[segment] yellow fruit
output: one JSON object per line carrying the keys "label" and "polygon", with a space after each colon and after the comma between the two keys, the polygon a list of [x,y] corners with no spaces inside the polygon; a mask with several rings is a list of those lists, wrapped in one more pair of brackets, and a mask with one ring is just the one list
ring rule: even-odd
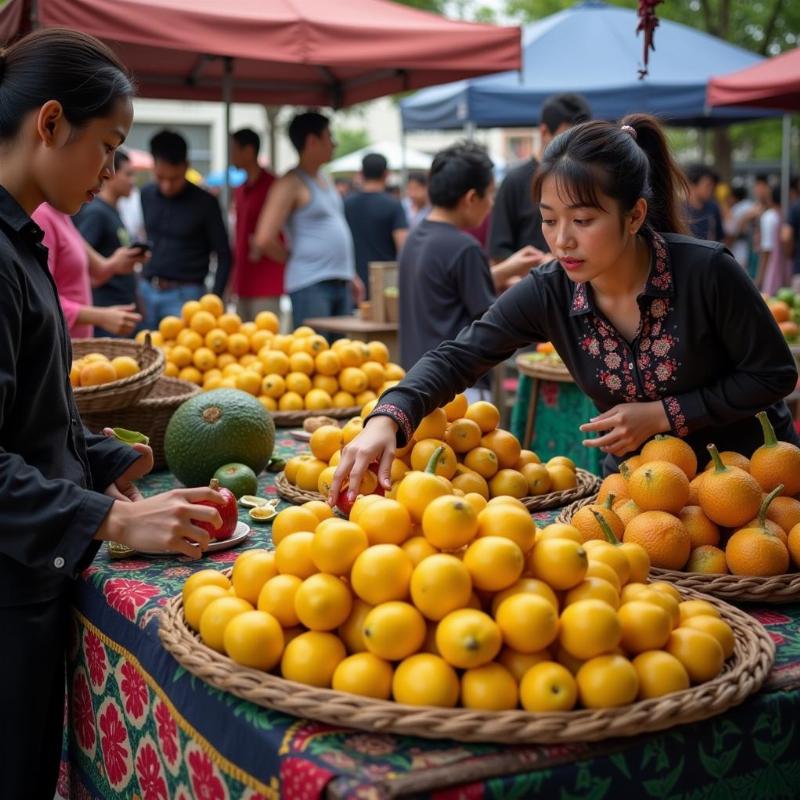
{"label": "yellow fruit", "polygon": [[118,380],[133,376],[139,372],[140,368],[138,362],[130,356],[117,356],[110,361]]}
{"label": "yellow fruit", "polygon": [[648,555],[642,546],[632,542],[628,542],[620,544],[617,549],[625,555],[628,561],[629,567],[629,581],[640,582],[646,581],[650,570],[650,560]]}
{"label": "yellow fruit", "polygon": [[314,512],[304,506],[289,506],[278,513],[272,524],[272,541],[275,546],[279,545],[284,538],[290,534],[298,532],[315,532],[319,520]]}
{"label": "yellow fruit", "polygon": [[165,340],[175,340],[179,334],[184,328],[184,322],[182,319],[175,316],[169,315],[161,319],[158,326],[158,330]]}
{"label": "yellow fruit", "polygon": [[246,392],[254,396],[258,396],[261,392],[262,380],[261,376],[257,372],[246,369],[235,376],[235,382],[236,388]]}
{"label": "yellow fruit", "polygon": [[314,334],[304,339],[304,348],[306,352],[314,357],[329,349],[328,343],[324,336],[318,334]]}
{"label": "yellow fruit", "polygon": [[331,575],[348,576],[358,554],[367,549],[369,543],[366,535],[362,528],[351,521],[336,519],[331,519],[330,525],[321,526],[314,536],[311,547],[311,555],[315,565],[320,571]]}
{"label": "yellow fruit", "polygon": [[735,645],[735,640],[733,632],[730,626],[723,619],[707,615],[697,615],[689,618],[681,623],[681,628],[688,628],[698,630],[710,634],[718,641],[722,648],[725,660],[732,655]]}
{"label": "yellow fruit", "polygon": [[536,533],[536,527],[528,511],[509,504],[490,504],[478,514],[478,536],[498,536],[508,538],[515,542],[524,553],[528,553],[534,545]]}
{"label": "yellow fruit", "polygon": [[323,688],[330,687],[335,670],[346,657],[346,652],[344,646],[338,637],[331,633],[314,631],[309,631],[299,635],[286,645],[281,661],[281,672],[284,678],[305,684]]}
{"label": "yellow fruit", "polygon": [[202,337],[217,326],[216,320],[214,316],[205,310],[200,310],[193,315],[189,324],[191,329]]}
{"label": "yellow fruit", "polygon": [[647,585],[649,589],[653,589],[663,593],[667,594],[671,597],[679,604],[682,600],[682,596],[676,586],[666,581],[655,581]]}
{"label": "yellow fruit", "polygon": [[646,511],[633,518],[626,526],[624,534],[624,542],[638,544],[647,552],[652,566],[672,570],[681,570],[690,555],[691,545],[689,535],[679,518],[663,511]]}
{"label": "yellow fruit", "polygon": [[[318,491],[319,481],[320,474],[328,467],[327,461],[318,459],[301,462],[297,469],[296,476],[296,484],[298,488],[305,491],[314,492]],[[280,400],[282,401],[287,395]]]}
{"label": "yellow fruit", "polygon": [[480,441],[480,445],[493,451],[497,455],[498,463],[501,469],[514,469],[516,466],[521,454],[521,446],[518,439],[508,431],[497,429],[483,435]]}
{"label": "yellow fruit", "polygon": [[313,375],[315,368],[315,361],[313,357],[306,352],[300,352],[292,354],[289,358],[290,371],[302,373],[308,376]]}
{"label": "yellow fruit", "polygon": [[366,506],[358,515],[358,523],[364,530],[370,545],[379,544],[402,544],[409,536],[412,524],[408,510],[396,500],[383,497],[379,497],[376,501]]}
{"label": "yellow fruit", "polygon": [[495,453],[487,448],[483,447],[476,447],[468,452],[463,460],[464,466],[477,473],[487,480],[491,479],[497,472],[499,468],[497,457]]}
{"label": "yellow fruit", "polygon": [[639,679],[639,688],[638,699],[643,700],[662,696],[673,692],[687,690],[690,684],[688,674],[679,660],[670,654],[661,650],[644,652],[635,657],[632,663]]}
{"label": "yellow fruit", "polygon": [[339,373],[339,382],[342,389],[354,395],[356,395],[368,389],[368,379],[366,374],[358,367],[346,367]]}
{"label": "yellow fruit", "polygon": [[202,586],[218,586],[226,590],[230,588],[231,583],[227,576],[216,570],[212,569],[203,569],[193,574],[185,581],[182,591],[182,597],[184,604],[192,592]]}
{"label": "yellow fruit", "polygon": [[676,514],[686,505],[689,497],[689,480],[681,467],[667,461],[648,461],[633,472],[628,480],[628,488],[631,499],[644,511],[661,511]]}
{"label": "yellow fruit", "polygon": [[202,375],[196,367],[189,366],[181,369],[178,375],[179,379],[194,383],[198,385],[202,385]]}
{"label": "yellow fruit", "polygon": [[492,615],[496,616],[497,610],[502,602],[513,595],[520,594],[530,594],[545,599],[558,613],[559,607],[558,599],[552,589],[547,584],[540,580],[533,578],[521,578],[510,586],[502,591],[495,594],[492,599],[491,608]]}
{"label": "yellow fruit", "polygon": [[442,657],[454,667],[468,669],[480,666],[493,660],[500,650],[502,643],[502,634],[496,622],[484,612],[472,609],[460,609],[450,613],[440,621],[436,631],[436,646]]}
{"label": "yellow fruit", "polygon": [[485,710],[510,710],[516,708],[518,703],[518,693],[517,682],[507,668],[498,663],[490,663],[479,667],[467,670],[462,676],[461,687],[461,705],[466,708]]}
{"label": "yellow fruit", "polygon": [[455,454],[450,447],[439,439],[423,439],[417,441],[411,453],[410,463],[413,470],[420,471],[425,470],[433,453],[440,447],[443,447],[436,466],[435,474],[450,479],[456,473],[457,461]]}
{"label": "yellow fruit", "polygon": [[602,601],[589,599],[577,602],[565,608],[560,617],[559,642],[570,654],[579,659],[587,660],[613,650],[618,646],[622,633],[622,627],[618,617],[617,611]]}
{"label": "yellow fruit", "polygon": [[495,660],[507,668],[517,682],[521,682],[526,672],[532,667],[542,662],[552,660],[551,652],[547,649],[533,653],[521,653],[512,649],[504,646]]}
{"label": "yellow fruit", "polygon": [[528,480],[521,473],[511,469],[500,469],[489,481],[490,494],[494,497],[503,496],[510,496],[516,498],[521,498],[527,496],[529,492]]}
{"label": "yellow fruit", "polygon": [[262,588],[258,598],[257,605],[258,610],[270,613],[277,619],[283,628],[289,628],[299,625],[299,620],[295,608],[294,600],[297,591],[302,584],[300,579],[292,575],[277,575],[266,582]]}
{"label": "yellow fruit", "polygon": [[204,341],[204,337],[194,330],[190,329],[186,329],[180,332],[180,333],[175,341],[175,345],[184,347],[192,351],[203,345]]}
{"label": "yellow fruit", "polygon": [[404,659],[418,651],[422,647],[426,634],[426,625],[422,614],[413,606],[405,602],[391,601],[376,606],[366,615],[362,628],[362,633],[367,649],[376,656],[392,661]]}
{"label": "yellow fruit", "polygon": [[669,615],[672,622],[673,629],[678,626],[680,622],[680,618],[679,605],[672,596],[658,590],[652,589],[648,586],[645,590],[637,593],[634,600],[651,603],[659,606],[665,610]]}
{"label": "yellow fruit", "polygon": [[[384,371],[382,365],[376,362],[368,361],[361,365],[361,369],[367,377],[368,385],[368,391],[379,391],[384,383]],[[363,391],[359,396],[366,393]]]}
{"label": "yellow fruit", "polygon": [[490,492],[488,484],[484,478],[477,473],[464,467],[459,465],[456,473],[451,482],[454,490],[459,490],[466,494],[477,494],[487,501],[490,496]]}
{"label": "yellow fruit", "polygon": [[342,431],[342,440],[344,445],[349,444],[363,429],[363,419],[359,418],[353,418],[347,422]]}
{"label": "yellow fruit", "polygon": [[278,404],[278,410],[283,411],[299,411],[304,409],[304,401],[302,396],[296,392],[292,391],[288,391],[280,397]]}
{"label": "yellow fruit", "polygon": [[495,619],[502,633],[504,642],[508,646],[519,652],[530,653],[539,651],[550,645],[555,640],[558,629],[558,611],[546,599],[531,593],[516,593],[503,600],[499,605],[495,614]]}
{"label": "yellow fruit", "polygon": [[437,498],[451,493],[448,483],[437,476],[428,473],[413,471],[406,474],[400,482],[397,489],[396,499],[407,509],[413,522],[418,524],[422,521],[425,510],[430,503]]}
{"label": "yellow fruit", "polygon": [[225,311],[223,302],[219,296],[211,293],[207,293],[200,298],[199,301],[200,308],[208,312],[215,317],[221,316]]}
{"label": "yellow fruit", "polygon": [[402,704],[418,706],[434,706],[450,708],[454,707],[458,701],[460,685],[456,671],[440,657],[432,654],[420,653],[405,659],[396,667],[392,685],[392,691],[395,701]]}
{"label": "yellow fruit", "polygon": [[571,525],[563,523],[552,523],[536,531],[535,540],[537,542],[546,539],[551,539],[555,538],[564,539],[570,539],[580,544],[583,544],[583,539],[579,531]]}
{"label": "yellow fruit", "polygon": [[391,696],[393,673],[392,665],[371,653],[361,652],[347,657],[338,664],[332,678],[332,688],[335,690],[369,697],[382,700],[389,700]]}
{"label": "yellow fruit", "polygon": [[304,580],[319,571],[312,560],[312,543],[314,539],[314,534],[309,532],[298,532],[287,535],[275,548],[275,564],[279,573],[293,575]]}
{"label": "yellow fruit", "polygon": [[584,543],[584,547],[590,560],[608,564],[617,574],[621,585],[625,585],[630,579],[630,563],[626,555],[619,547],[605,541],[591,540]]}
{"label": "yellow fruit", "polygon": [[721,618],[719,610],[712,604],[704,600],[690,600],[679,603],[680,625],[685,624],[687,620],[695,616],[703,615],[717,618]]}
{"label": "yellow fruit", "polygon": [[206,607],[212,602],[218,598],[228,596],[228,590],[220,586],[207,584],[196,588],[184,601],[184,615],[187,623],[193,630],[198,631],[201,616]]}
{"label": "yellow fruit", "polygon": [[332,518],[334,516],[333,511],[327,503],[319,500],[312,500],[303,503],[301,507],[309,510],[317,516],[318,520],[321,521]]}
{"label": "yellow fruit", "polygon": [[724,661],[724,652],[721,644],[714,636],[706,632],[687,627],[681,627],[672,631],[665,649],[679,660],[686,670],[692,683],[696,684],[710,680],[715,677],[721,672]]}
{"label": "yellow fruit", "polygon": [[306,409],[319,411],[333,407],[333,402],[329,393],[321,389],[311,389],[305,396],[304,402]]}
{"label": "yellow fruit", "polygon": [[284,646],[284,638],[282,629],[275,617],[263,611],[254,610],[242,613],[233,618],[224,629],[223,643],[225,651],[233,661],[244,666],[267,671],[273,668],[281,658]]}
{"label": "yellow fruit", "polygon": [[652,603],[635,600],[622,606],[619,610],[618,615],[622,630],[621,645],[629,653],[636,654],[649,650],[657,650],[662,649],[668,640],[672,629],[672,619],[666,610]]}
{"label": "yellow fruit", "polygon": [[309,442],[309,446],[312,453],[316,458],[327,462],[335,452],[341,448],[342,444],[342,431],[338,426],[332,425],[323,425],[315,430],[311,435]]}
{"label": "yellow fruit", "polygon": [[588,565],[588,560],[586,551],[582,545],[568,539],[545,539],[535,545],[530,555],[528,562],[532,575],[544,581],[553,588],[559,590],[567,590],[576,586],[584,580]]}
{"label": "yellow fruit", "polygon": [[457,453],[461,454],[466,453],[480,445],[481,439],[481,431],[478,425],[474,421],[465,419],[458,419],[448,425],[443,437],[446,443]]}
{"label": "yellow fruit", "polygon": [[585,579],[594,578],[599,578],[606,581],[613,586],[618,594],[623,590],[617,574],[608,564],[602,562],[590,560],[586,569]]}
{"label": "yellow fruit", "polygon": [[317,354],[314,362],[317,373],[324,376],[334,376],[338,374],[341,368],[341,363],[337,354],[331,350],[327,350]]}
{"label": "yellow fruit", "polygon": [[518,546],[510,539],[494,536],[477,538],[468,547],[463,557],[463,561],[471,576],[474,585],[477,589],[495,592],[508,588],[518,580],[525,566],[524,555]]}
{"label": "yellow fruit", "polygon": [[544,661],[532,666],[522,677],[519,690],[521,703],[525,710],[536,713],[546,713],[572,710],[576,704],[578,690],[576,681],[570,671],[560,664],[550,661]]}
{"label": "yellow fruit", "polygon": [[338,392],[339,388],[337,379],[334,377],[317,374],[312,377],[312,388],[323,390],[331,399],[331,405],[333,402],[333,396]]}
{"label": "yellow fruit", "polygon": [[469,405],[464,415],[465,418],[470,419],[477,423],[484,434],[489,433],[498,427],[500,420],[500,414],[497,408],[492,404],[486,401],[479,401]]}
{"label": "yellow fruit", "polygon": [[398,381],[405,377],[405,370],[397,364],[390,362],[385,365],[385,377],[387,382]]}
{"label": "yellow fruit", "polygon": [[690,481],[697,475],[697,458],[691,446],[685,441],[677,437],[665,435],[658,435],[653,439],[647,442],[641,450],[641,456],[644,463],[661,460],[670,462],[681,468]]}
{"label": "yellow fruit", "polygon": [[438,621],[451,612],[468,605],[472,591],[472,581],[469,573],[463,562],[453,556],[445,554],[433,554],[423,560],[415,567],[411,577],[410,586],[411,600],[427,619]]}
{"label": "yellow fruit", "polygon": [[367,649],[363,636],[363,624],[368,613],[373,609],[372,605],[368,604],[356,597],[353,600],[351,611],[347,619],[338,629],[338,634],[340,638],[344,643],[349,653],[365,652]]}
{"label": "yellow fruit", "polygon": [[181,312],[181,317],[184,322],[188,323],[193,315],[193,314],[202,309],[201,304],[197,301],[192,300],[184,303]]}
{"label": "yellow fruit", "polygon": [[619,607],[620,601],[619,595],[614,586],[605,580],[595,577],[587,577],[580,583],[569,591],[564,598],[564,607],[579,601],[589,599],[596,599],[605,602],[615,609]]}
{"label": "yellow fruit", "polygon": [[113,381],[117,379],[116,373],[112,364],[108,361],[94,361],[84,365],[81,369],[80,374],[80,386],[83,387],[99,385]]}
{"label": "yellow fruit", "polygon": [[268,311],[261,311],[256,316],[254,321],[258,329],[270,331],[271,333],[276,334],[279,332],[280,324],[279,318],[274,312]]}
{"label": "yellow fruit", "polygon": [[274,551],[260,550],[258,551],[250,551],[246,559],[238,559],[234,564],[232,575],[232,585],[237,595],[255,606],[262,588],[266,581],[277,575]]}
{"label": "yellow fruit", "polygon": [[581,704],[587,708],[610,708],[630,704],[636,699],[639,688],[639,682],[636,670],[626,658],[614,654],[595,657],[583,664],[578,671],[576,678]]}
{"label": "yellow fruit", "polygon": [[342,580],[329,574],[315,574],[306,579],[298,589],[295,595],[295,609],[301,624],[310,630],[329,631],[337,628],[345,622],[352,610],[352,596],[349,589]]}
{"label": "yellow fruit", "polygon": [[371,605],[376,605],[393,600],[402,600],[407,597],[413,568],[411,560],[407,554],[396,545],[390,544],[380,544],[369,547],[356,558],[351,573],[351,586],[357,596]]}
{"label": "yellow fruit", "polygon": [[232,619],[238,615],[253,610],[253,606],[241,598],[230,596],[225,596],[217,599],[208,604],[200,616],[199,631],[201,639],[206,645],[219,652],[224,652],[224,636],[225,628]]}
{"label": "yellow fruit", "polygon": [[445,412],[448,420],[451,422],[462,418],[466,412],[469,404],[466,395],[462,393],[457,395],[448,403],[443,406]]}
{"label": "yellow fruit", "polygon": [[434,547],[422,536],[413,536],[402,543],[401,548],[410,558],[415,567],[425,559],[440,552]]}
{"label": "yellow fruit", "polygon": [[528,494],[534,496],[546,494],[550,491],[552,482],[550,475],[546,466],[539,463],[526,463],[518,469],[528,483]]}
{"label": "yellow fruit", "polygon": [[422,516],[422,530],[425,537],[434,547],[444,550],[456,550],[467,544],[473,540],[478,529],[478,517],[470,504],[462,498],[451,495],[443,495],[432,500],[426,507]]}
{"label": "yellow fruit", "polygon": [[288,374],[285,379],[287,390],[304,398],[312,389],[311,380],[308,375],[302,372],[294,371]]}
{"label": "yellow fruit", "polygon": [[280,350],[263,349],[258,352],[258,358],[264,366],[265,371],[269,374],[273,374],[281,376],[287,375],[289,371],[289,357]]}
{"label": "yellow fruit", "polygon": [[556,492],[574,489],[577,485],[577,480],[575,471],[567,466],[562,464],[556,464],[552,465],[548,461],[547,469],[550,480],[550,492]]}
{"label": "yellow fruit", "polygon": [[424,417],[413,434],[413,436],[418,442],[427,439],[443,440],[447,423],[447,419],[446,412],[441,408],[437,408]]}

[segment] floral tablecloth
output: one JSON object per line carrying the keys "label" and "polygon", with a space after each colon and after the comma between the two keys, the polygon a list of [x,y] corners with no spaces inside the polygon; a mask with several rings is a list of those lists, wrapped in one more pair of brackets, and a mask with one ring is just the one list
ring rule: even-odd
{"label": "floral tablecloth", "polygon": [[[637,797],[695,800],[719,798],[798,798],[800,789],[800,606],[753,609],[779,646],[776,667],[764,692],[722,717],[659,734],[589,745],[506,747],[373,734],[335,728],[264,709],[212,688],[185,671],[161,646],[157,634],[159,610],[196,568],[230,565],[242,548],[212,555],[199,565],[175,559],[111,559],[103,548],[78,585],[68,658],[68,740],[58,793],[65,798],[141,798],[145,800],[257,800],[261,798],[383,798],[407,796],[437,798],[524,798],[535,796],[568,800],[599,800],[635,790]],[[169,473],[156,473],[142,482],[146,495],[175,486]],[[259,525],[245,547],[269,547],[269,525]],[[285,438],[278,443],[278,454],[288,456],[299,444]],[[274,495],[273,476],[262,476],[262,492]],[[542,522],[555,515],[540,514]]]}

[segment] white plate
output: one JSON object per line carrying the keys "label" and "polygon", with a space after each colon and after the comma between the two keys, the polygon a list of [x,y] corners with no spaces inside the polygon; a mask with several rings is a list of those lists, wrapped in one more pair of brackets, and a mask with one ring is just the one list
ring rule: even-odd
{"label": "white plate", "polygon": [[[228,539],[222,540],[216,540],[212,539],[206,549],[205,554],[226,550],[237,546],[247,540],[251,533],[251,528],[244,522],[238,521],[233,534]],[[140,555],[151,557],[182,557],[183,553],[167,552],[151,552],[135,551]]]}

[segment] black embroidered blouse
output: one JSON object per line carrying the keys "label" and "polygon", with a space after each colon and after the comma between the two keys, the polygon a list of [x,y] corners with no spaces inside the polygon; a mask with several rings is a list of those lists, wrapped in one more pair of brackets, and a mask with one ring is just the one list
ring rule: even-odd
{"label": "black embroidered blouse", "polygon": [[[602,412],[622,402],[662,401],[674,435],[685,438],[694,449],[702,466],[708,459],[706,444],[714,442],[720,450],[736,450],[748,456],[764,441],[755,415],[759,410],[766,409],[780,439],[800,443],[784,399],[796,386],[797,370],[792,355],[769,310],[749,277],[721,245],[679,235],[650,233],[653,257],[645,289],[637,298],[641,315],[639,330],[629,343],[595,305],[590,283],[573,283],[556,261],[538,268],[502,295],[483,317],[419,360],[401,383],[386,393],[372,415],[389,415],[399,426],[398,445],[405,443],[422,417],[473,383],[479,376],[532,341],[551,340],[578,385]],[[606,469],[615,469],[617,461],[608,459]]]}

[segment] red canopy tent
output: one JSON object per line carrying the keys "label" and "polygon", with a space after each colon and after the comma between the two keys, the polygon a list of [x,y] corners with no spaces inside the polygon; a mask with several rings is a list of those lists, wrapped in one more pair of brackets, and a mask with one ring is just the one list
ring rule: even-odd
{"label": "red canopy tent", "polygon": [[[136,76],[141,96],[178,99],[227,100],[265,104],[317,105],[340,107],[397,92],[521,67],[520,29],[455,21],[384,0],[103,0],[38,0],[35,6],[36,22],[45,27],[65,26],[91,33],[111,45]],[[28,18],[32,0],[11,0],[0,12],[0,35],[18,31]]]}

